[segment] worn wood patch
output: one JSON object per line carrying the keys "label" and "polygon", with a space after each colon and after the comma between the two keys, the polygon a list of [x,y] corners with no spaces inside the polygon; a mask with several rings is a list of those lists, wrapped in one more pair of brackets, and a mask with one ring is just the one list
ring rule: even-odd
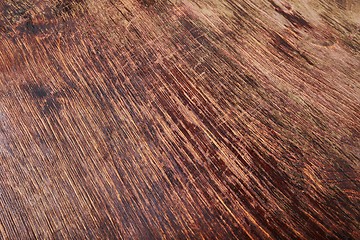
{"label": "worn wood patch", "polygon": [[102,0],[2,0],[0,4],[0,239],[351,239],[360,239],[359,225],[360,93],[359,71],[360,67],[360,3],[356,0],[311,0],[305,1],[261,0],[249,1],[227,0],[140,0],[136,1]]}

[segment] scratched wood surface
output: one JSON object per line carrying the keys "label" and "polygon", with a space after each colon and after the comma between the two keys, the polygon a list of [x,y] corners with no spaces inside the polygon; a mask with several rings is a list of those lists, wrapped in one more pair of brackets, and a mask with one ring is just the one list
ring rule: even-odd
{"label": "scratched wood surface", "polygon": [[359,192],[360,120],[360,1],[354,0],[141,0],[1,0],[0,8],[0,239],[351,239],[359,239],[360,196]]}

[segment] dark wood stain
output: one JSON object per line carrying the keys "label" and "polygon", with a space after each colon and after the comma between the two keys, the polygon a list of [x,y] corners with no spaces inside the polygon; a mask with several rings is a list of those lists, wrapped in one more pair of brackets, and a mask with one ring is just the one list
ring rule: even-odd
{"label": "dark wood stain", "polygon": [[312,28],[312,27],[309,22],[304,19],[299,13],[292,11],[290,6],[281,6],[277,5],[274,1],[270,0],[269,1],[274,7],[276,12],[280,13],[281,15],[287,19],[290,23],[296,27]]}
{"label": "dark wood stain", "polygon": [[288,1],[270,0],[238,1],[229,0],[183,1],[140,0],[136,1],[80,0],[5,0],[0,3],[0,239],[360,239],[359,218],[360,103],[358,41],[356,14],[360,9],[356,1]]}
{"label": "dark wood stain", "polygon": [[274,35],[274,40],[273,45],[278,51],[282,53],[286,56],[290,58],[294,58],[294,55],[292,54],[296,54],[299,56],[309,64],[311,65],[315,65],[314,64],[306,55],[295,48],[288,42],[282,37],[276,33]]}
{"label": "dark wood stain", "polygon": [[58,16],[62,16],[64,14],[76,14],[80,12],[83,12],[86,6],[86,0],[59,0],[51,10]]}
{"label": "dark wood stain", "polygon": [[42,110],[45,114],[58,113],[61,109],[61,105],[59,101],[55,98],[48,98],[45,102],[45,103]]}
{"label": "dark wood stain", "polygon": [[23,86],[23,90],[24,88],[29,94],[35,98],[39,98],[40,99],[45,98],[48,94],[48,90],[43,86],[35,84],[31,84]]}
{"label": "dark wood stain", "polygon": [[139,1],[143,6],[148,7],[155,5],[155,4],[157,0],[139,0]]}

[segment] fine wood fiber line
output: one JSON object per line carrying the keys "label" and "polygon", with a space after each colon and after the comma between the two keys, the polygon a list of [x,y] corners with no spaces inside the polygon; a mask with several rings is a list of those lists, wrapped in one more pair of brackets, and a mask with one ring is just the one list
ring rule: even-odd
{"label": "fine wood fiber line", "polygon": [[359,221],[360,97],[360,2],[356,0],[222,0],[43,0],[2,0],[0,4],[0,239],[360,239]]}

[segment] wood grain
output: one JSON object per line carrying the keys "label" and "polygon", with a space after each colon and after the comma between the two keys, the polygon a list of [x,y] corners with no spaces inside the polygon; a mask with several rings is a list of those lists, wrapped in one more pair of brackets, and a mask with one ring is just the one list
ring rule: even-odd
{"label": "wood grain", "polygon": [[2,0],[0,7],[0,239],[360,239],[359,221],[360,97],[360,5],[358,0],[255,0],[251,1],[229,0],[96,0]]}

